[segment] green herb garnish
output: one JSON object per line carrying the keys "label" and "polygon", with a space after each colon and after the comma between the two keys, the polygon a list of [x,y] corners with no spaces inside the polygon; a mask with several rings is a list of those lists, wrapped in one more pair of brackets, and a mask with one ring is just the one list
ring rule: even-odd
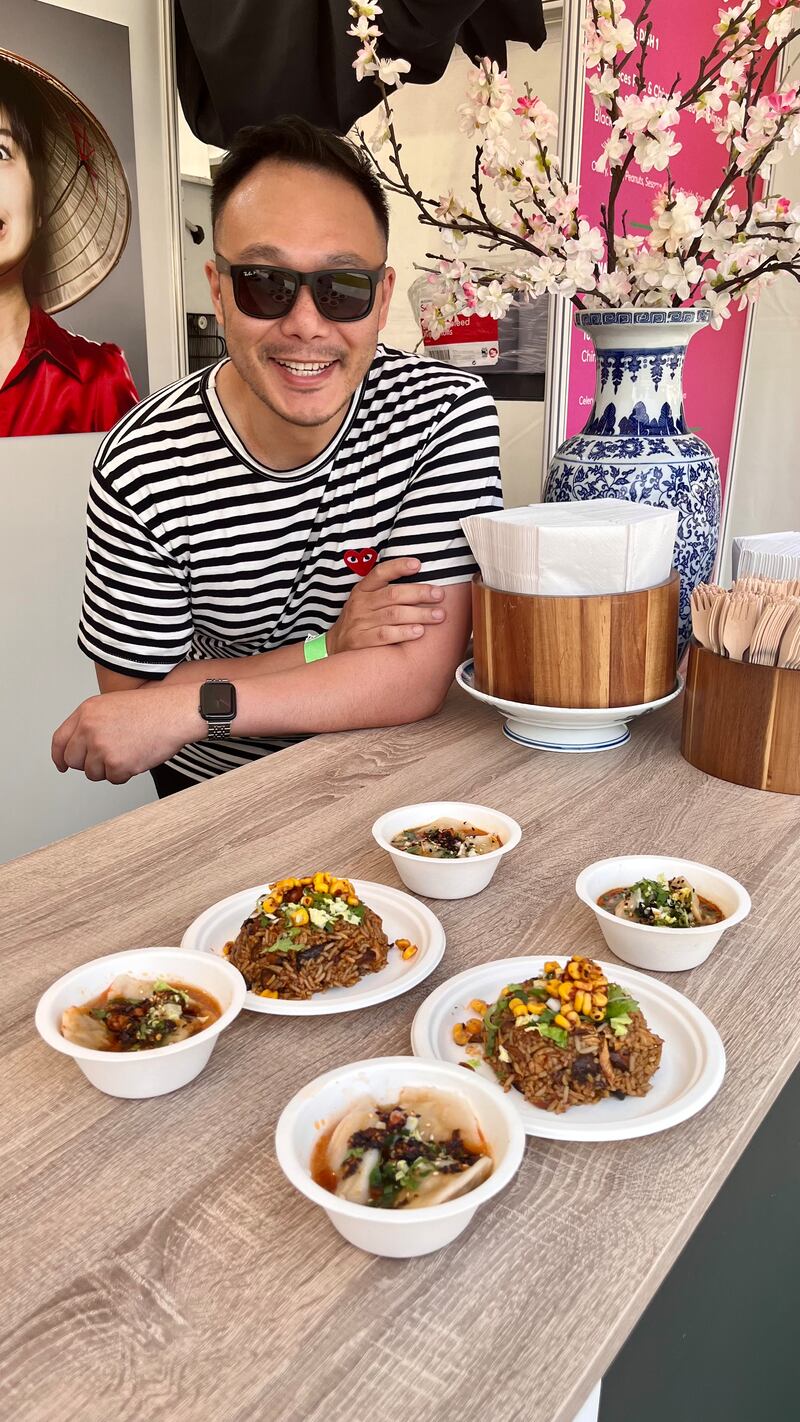
{"label": "green herb garnish", "polygon": [[552,1040],[555,1044],[562,1048],[566,1048],[568,1044],[568,1033],[566,1029],[543,1022],[540,1018],[529,1030],[537,1031],[542,1037],[548,1040]]}
{"label": "green herb garnish", "polygon": [[639,1005],[619,984],[609,984],[608,991],[608,1003],[606,1009],[606,1020],[610,1020],[639,1011]]}
{"label": "green herb garnish", "polygon": [[286,932],[284,932],[271,944],[262,948],[260,953],[287,953],[299,951],[302,946],[294,941],[297,931],[291,929]]}
{"label": "green herb garnish", "polygon": [[164,979],[159,979],[153,982],[153,992],[169,992],[184,1002],[188,1002],[189,998],[188,994],[182,990],[172,985]]}
{"label": "green herb garnish", "polygon": [[506,987],[493,1005],[488,1010],[483,1019],[486,1030],[486,1055],[493,1055],[501,1018],[509,999],[516,994],[527,991],[522,984],[511,984]]}
{"label": "green herb garnish", "polygon": [[627,1035],[628,1029],[632,1022],[632,1019],[629,1014],[623,1013],[610,1020],[609,1024],[615,1037],[621,1038]]}
{"label": "green herb garnish", "polygon": [[610,984],[608,988],[608,1002],[605,1019],[611,1027],[615,1037],[625,1037],[632,1022],[632,1014],[639,1011],[639,1004],[619,984]]}
{"label": "green herb garnish", "polygon": [[692,892],[690,885],[672,887],[677,881],[668,882],[664,873],[657,880],[641,879],[628,892],[632,899],[634,917],[640,921],[656,926],[683,928],[690,926],[692,922],[691,910]]}

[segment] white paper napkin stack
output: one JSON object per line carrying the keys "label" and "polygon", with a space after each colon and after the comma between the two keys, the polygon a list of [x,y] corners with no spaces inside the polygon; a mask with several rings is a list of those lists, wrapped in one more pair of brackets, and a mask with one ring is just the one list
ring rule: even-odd
{"label": "white paper napkin stack", "polygon": [[748,576],[761,576],[782,581],[800,579],[800,532],[789,531],[775,533],[734,538],[732,545],[732,572],[734,580]]}
{"label": "white paper napkin stack", "polygon": [[638,590],[663,582],[671,572],[678,515],[676,511],[611,498],[581,502],[540,504],[463,518],[461,523],[487,585],[500,591],[556,596],[586,595]]}

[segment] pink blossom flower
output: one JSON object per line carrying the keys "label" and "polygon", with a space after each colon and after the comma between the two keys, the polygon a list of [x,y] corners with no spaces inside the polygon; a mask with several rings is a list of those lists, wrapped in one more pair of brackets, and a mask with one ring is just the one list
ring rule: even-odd
{"label": "pink blossom flower", "polygon": [[778,91],[767,97],[766,101],[772,111],[779,113],[790,113],[794,108],[797,100],[798,90],[796,86],[790,89],[782,91]]}

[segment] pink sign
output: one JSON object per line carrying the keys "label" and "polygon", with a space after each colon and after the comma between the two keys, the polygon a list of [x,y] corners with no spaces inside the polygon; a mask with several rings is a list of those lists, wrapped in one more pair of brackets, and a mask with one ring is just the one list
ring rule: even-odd
{"label": "pink sign", "polygon": [[[686,419],[689,427],[707,441],[719,460],[723,492],[726,484],[747,316],[735,310],[719,332],[707,328],[696,335],[688,347],[684,377]],[[678,8],[673,0],[653,0],[649,15],[653,25],[645,71],[648,93],[669,92],[678,76],[677,90],[689,84],[696,75],[700,56],[709,52],[719,11],[719,0],[695,0]],[[683,149],[671,162],[670,170],[677,187],[702,197],[712,196],[722,176],[725,154],[710,126],[684,114],[676,132]],[[595,165],[611,125],[607,113],[596,113],[590,93],[584,95],[583,132],[580,173],[581,209],[593,223],[600,223],[600,204],[608,198],[608,174],[597,173]],[[584,332],[572,330],[566,435],[577,433],[585,424],[592,409],[595,380],[594,346]],[[616,229],[620,232],[623,213],[631,236],[648,229],[652,201],[665,182],[665,173],[642,173],[634,163],[627,173],[617,203]],[[620,78],[633,86],[635,53]]]}

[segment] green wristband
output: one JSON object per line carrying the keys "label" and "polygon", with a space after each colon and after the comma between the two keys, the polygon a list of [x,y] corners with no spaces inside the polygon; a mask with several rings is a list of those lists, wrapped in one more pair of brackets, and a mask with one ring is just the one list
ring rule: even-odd
{"label": "green wristband", "polygon": [[306,639],[304,646],[304,658],[306,663],[310,663],[327,658],[328,652],[326,638],[326,633]]}

